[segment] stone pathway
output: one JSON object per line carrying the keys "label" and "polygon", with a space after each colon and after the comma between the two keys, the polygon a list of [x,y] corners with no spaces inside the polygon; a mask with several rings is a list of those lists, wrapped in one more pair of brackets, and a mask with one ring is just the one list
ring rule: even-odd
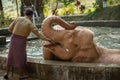
{"label": "stone pathway", "polygon": [[[14,73],[13,77],[10,77],[9,76],[9,80],[19,80],[18,77],[18,75]],[[5,72],[5,70],[1,70],[0,68],[0,80],[6,80],[2,78],[4,77],[3,76]],[[38,79],[33,78],[30,78],[26,79],[23,80],[40,80]],[[11,74],[9,75],[11,76]]]}

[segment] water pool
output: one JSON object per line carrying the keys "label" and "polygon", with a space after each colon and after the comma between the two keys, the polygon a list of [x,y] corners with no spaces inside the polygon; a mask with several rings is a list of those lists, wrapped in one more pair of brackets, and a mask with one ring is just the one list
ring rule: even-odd
{"label": "water pool", "polygon": [[[120,28],[118,27],[119,28],[114,27],[116,28],[108,27],[85,27],[88,28],[94,32],[94,42],[98,45],[109,48],[116,49],[120,49]],[[41,42],[43,41],[36,39],[38,40],[32,40],[27,42],[27,49],[28,57],[37,58],[42,58],[42,49]],[[8,52],[9,43],[6,45],[0,45],[0,54],[3,54]]]}

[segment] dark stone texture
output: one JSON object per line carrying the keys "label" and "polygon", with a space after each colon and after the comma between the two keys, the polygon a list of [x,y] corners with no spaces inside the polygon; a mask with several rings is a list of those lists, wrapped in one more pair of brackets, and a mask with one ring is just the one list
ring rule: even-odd
{"label": "dark stone texture", "polygon": [[0,44],[5,44],[6,42],[6,37],[4,36],[0,36]]}
{"label": "dark stone texture", "polygon": [[[52,61],[45,61],[43,60],[41,61],[37,64],[35,65],[37,66],[36,69],[34,65],[35,71],[32,72],[36,73],[37,77],[41,80],[113,80],[117,79],[115,80],[120,80],[120,75],[119,77],[120,72],[120,68],[119,64],[109,64],[93,63],[76,63],[68,62]],[[33,64],[34,63],[30,63],[29,69],[31,65],[32,65],[31,70],[33,66],[32,64]]]}
{"label": "dark stone texture", "polygon": [[11,34],[8,30],[8,28],[0,28],[0,36],[6,36]]}
{"label": "dark stone texture", "polygon": [[76,21],[77,25],[80,26],[88,26],[91,27],[89,26],[93,27],[97,26],[102,27],[120,27],[120,20],[97,20],[93,21]]}

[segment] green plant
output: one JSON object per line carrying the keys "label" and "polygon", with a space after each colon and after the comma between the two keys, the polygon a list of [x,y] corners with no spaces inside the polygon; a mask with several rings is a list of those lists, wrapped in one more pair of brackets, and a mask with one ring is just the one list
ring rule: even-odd
{"label": "green plant", "polygon": [[58,0],[59,2],[64,3],[65,6],[67,6],[73,2],[75,1],[73,0]]}

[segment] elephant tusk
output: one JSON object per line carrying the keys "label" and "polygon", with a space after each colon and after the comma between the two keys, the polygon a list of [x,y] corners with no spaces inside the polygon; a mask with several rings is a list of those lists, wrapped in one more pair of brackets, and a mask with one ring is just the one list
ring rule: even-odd
{"label": "elephant tusk", "polygon": [[65,47],[64,46],[59,44],[64,50],[65,48],[65,51],[69,52],[69,49]]}
{"label": "elephant tusk", "polygon": [[66,48],[65,50],[68,52],[69,52],[69,49]]}

